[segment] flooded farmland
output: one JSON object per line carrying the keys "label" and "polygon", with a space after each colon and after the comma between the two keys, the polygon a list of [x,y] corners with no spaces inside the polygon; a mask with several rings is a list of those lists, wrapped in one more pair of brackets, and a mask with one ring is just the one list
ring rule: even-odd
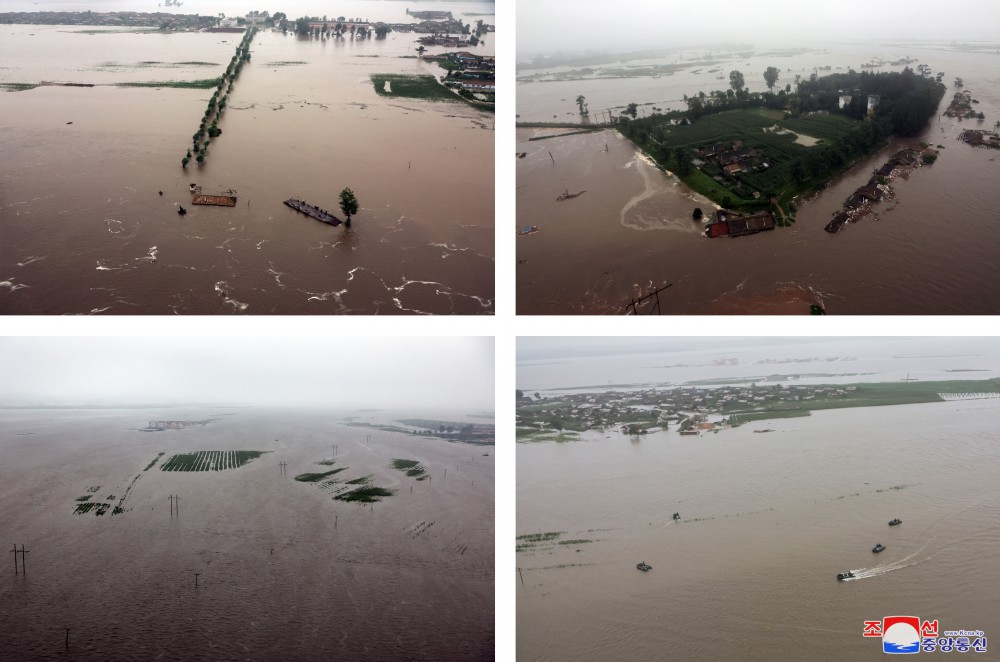
{"label": "flooded farmland", "polygon": [[[767,419],[681,434],[676,425],[632,436],[611,425],[583,431],[564,443],[539,438],[517,445],[517,541],[517,573],[509,574],[517,593],[518,660],[663,659],[751,660],[796,660],[826,660],[860,659],[879,654],[881,642],[863,637],[864,622],[902,613],[939,621],[941,630],[983,630],[987,637],[1000,619],[1000,606],[985,578],[1000,573],[1000,398],[996,392],[976,394],[977,399],[813,411],[809,416]],[[658,388],[665,404],[673,388],[687,388],[699,395],[725,384],[748,386],[863,383],[991,378],[994,385],[999,366],[995,348],[984,354],[959,343],[899,347],[883,340],[881,354],[840,338],[799,351],[792,345],[745,350],[735,338],[711,350],[651,351],[642,356],[637,338],[630,338],[631,351],[588,356],[534,354],[518,364],[518,386],[541,407],[553,406],[563,397],[593,394],[599,408],[610,391],[620,408],[632,390]],[[849,571],[857,578],[840,583],[835,575]],[[645,573],[636,568],[641,561],[652,567]],[[874,554],[876,541],[886,549]],[[981,655],[995,660],[995,650]]]}
{"label": "flooded farmland", "polygon": [[[0,91],[0,141],[5,157],[0,173],[0,314],[272,314],[492,314],[494,281],[494,116],[467,104],[376,95],[371,74],[441,74],[439,65],[416,59],[414,33],[390,33],[386,40],[306,39],[262,30],[251,43],[252,59],[239,74],[205,164],[180,167],[212,90],[115,86],[120,83],[202,80],[222,74],[241,36],[224,33],[135,34],[83,31],[81,26],[4,26],[0,47],[0,83],[80,83],[94,87],[39,86],[26,91]],[[320,224],[284,206],[286,198],[300,198],[340,216],[338,193],[350,186],[361,204],[350,229]],[[191,183],[208,195],[236,191],[236,207],[191,206]],[[406,22],[403,3],[363,3],[372,20]],[[492,38],[476,54],[493,54]]]}
{"label": "flooded farmland", "polygon": [[[823,306],[829,314],[992,314],[1000,310],[1000,295],[982,285],[999,275],[993,257],[1000,249],[1000,228],[985,220],[995,218],[1000,196],[991,183],[1000,171],[996,150],[970,148],[956,139],[965,128],[990,127],[1000,116],[1000,79],[996,77],[995,54],[953,51],[935,44],[824,46],[785,54],[713,53],[685,53],[685,67],[670,75],[601,77],[594,74],[575,80],[562,68],[519,71],[518,112],[520,122],[571,122],[579,119],[574,100],[585,95],[592,116],[618,114],[628,102],[638,102],[641,115],[654,108],[683,109],[683,95],[728,87],[728,81],[717,78],[735,68],[743,71],[751,91],[765,89],[761,73],[769,64],[781,67],[781,87],[800,76],[856,67],[875,55],[891,60],[909,55],[945,74],[945,82],[961,75],[987,118],[982,122],[936,116],[918,138],[897,140],[843,174],[799,209],[795,226],[735,239],[706,239],[703,224],[692,220],[693,208],[713,208],[707,200],[657,168],[629,142],[613,131],[536,140],[546,129],[519,128],[517,150],[527,154],[517,162],[517,227],[538,226],[537,232],[517,238],[517,311],[522,314],[623,314],[631,298],[670,285],[660,296],[661,312],[669,314],[808,314],[811,303]],[[897,200],[875,206],[877,213],[833,236],[822,229],[847,197],[897,150],[920,140],[944,147],[937,162],[893,183]],[[675,58],[629,63],[635,67],[670,64]],[[950,85],[938,113],[944,112],[954,88]],[[578,198],[558,200],[560,194],[583,192]],[[900,70],[902,65],[884,66],[879,71]]]}
{"label": "flooded farmland", "polygon": [[[67,627],[72,660],[176,659],[205,660],[326,659],[494,659],[494,492],[493,449],[397,431],[402,413],[192,406],[183,408],[74,410],[4,409],[0,417],[0,491],[7,505],[0,519],[9,544],[23,544],[28,553],[17,576],[9,563],[0,590],[0,648],[8,659],[63,660]],[[364,483],[392,493],[375,501],[333,498]],[[120,505],[121,511],[75,513],[77,506],[93,501]],[[198,421],[181,429],[144,430],[149,422]],[[457,412],[437,411],[432,416],[451,421],[485,423]],[[198,451],[213,451],[210,464],[198,464]],[[396,459],[405,460],[412,473],[393,467]]]}

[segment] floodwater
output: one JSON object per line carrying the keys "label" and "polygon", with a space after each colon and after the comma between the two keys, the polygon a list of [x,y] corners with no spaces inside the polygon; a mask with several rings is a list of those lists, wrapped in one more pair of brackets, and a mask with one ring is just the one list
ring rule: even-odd
{"label": "floodwater", "polygon": [[[0,647],[6,659],[65,659],[65,628],[70,628],[69,658],[81,660],[170,659],[211,660],[318,659],[494,659],[494,461],[482,447],[343,425],[343,416],[331,412],[218,408],[188,408],[169,410],[5,410],[0,419],[0,489],[5,505],[0,524],[9,545],[26,546],[27,575],[15,574],[9,562],[0,586]],[[340,476],[374,475],[374,484],[395,489],[397,494],[371,506],[334,500],[315,484],[294,481],[295,474],[330,470],[316,461],[330,459],[336,443],[337,465],[350,467]],[[215,473],[142,471],[158,453],[229,449],[271,451],[241,468]],[[95,497],[120,496],[138,473],[123,515],[74,515],[75,498],[100,485]],[[151,420],[197,420],[219,418],[203,427],[151,433],[136,430]],[[433,479],[419,482],[388,466],[392,458],[421,460]],[[360,421],[382,422],[390,413],[358,414]],[[179,495],[178,513],[172,517],[169,495]]]}
{"label": "floodwater", "polygon": [[[519,444],[517,451],[517,535],[565,531],[562,540],[589,540],[516,554],[523,581],[512,573],[508,580],[517,583],[518,660],[689,659],[844,660],[879,654],[881,641],[862,638],[864,622],[902,613],[939,621],[941,629],[983,630],[989,639],[1000,619],[1000,605],[992,578],[1000,574],[1000,399],[815,412],[811,417],[761,421],[716,433],[682,437],[672,430],[629,439],[612,431],[586,433],[580,442]],[[859,579],[838,583],[835,574],[852,569]],[[641,560],[653,567],[647,574],[635,569]],[[877,541],[887,547],[881,554],[870,552]],[[904,520],[898,528],[886,526],[894,516]],[[995,649],[980,656],[1000,660]]]}
{"label": "floodwater", "polygon": [[[464,104],[378,97],[369,78],[372,73],[439,74],[441,68],[414,58],[414,33],[391,33],[386,40],[307,40],[264,30],[253,40],[251,63],[243,68],[205,165],[179,166],[213,90],[115,87],[112,83],[204,79],[222,74],[242,35],[222,33],[140,34],[80,34],[81,26],[9,26],[2,28],[0,82],[95,82],[92,88],[48,86],[0,94],[0,237],[0,312],[9,314],[58,313],[65,314],[308,314],[361,313],[492,314],[494,309],[494,117]],[[353,188],[361,207],[350,228],[326,226],[294,212],[282,202],[294,196],[341,215],[337,196],[343,187]],[[236,208],[193,206],[188,188],[196,182],[205,193],[238,192]],[[406,22],[403,3],[372,3],[369,19]],[[493,54],[492,38],[476,52]]]}
{"label": "floodwater", "polygon": [[[921,137],[897,140],[857,165],[801,207],[794,226],[747,237],[709,240],[702,235],[704,224],[692,220],[693,208],[712,209],[713,205],[655,166],[615,131],[529,141],[542,130],[519,128],[517,150],[528,154],[517,162],[517,227],[539,225],[539,232],[517,237],[517,311],[521,314],[622,314],[632,298],[669,285],[658,297],[662,314],[808,314],[810,304],[822,304],[830,314],[994,314],[1000,311],[1000,293],[983,285],[1000,275],[994,257],[1000,250],[1000,226],[992,222],[1000,205],[1000,191],[992,183],[1000,174],[1000,153],[967,147],[956,139],[964,128],[989,128],[1000,113],[1000,81],[995,56],[912,47],[904,50],[945,75],[949,87],[939,111],[951,100],[953,77],[962,76],[988,119],[984,122],[934,117]],[[521,121],[572,121],[575,96],[585,94],[592,111],[633,101],[681,109],[680,96],[729,86],[704,72],[661,77],[519,83],[518,112]],[[877,213],[833,236],[822,229],[848,196],[896,150],[921,140],[945,146],[936,163],[892,184],[898,199],[874,206]],[[860,66],[858,48],[843,48],[794,60],[807,78],[814,66]],[[762,70],[782,58],[755,57],[737,60],[732,57],[702,68],[742,69],[752,90],[763,88]],[[901,47],[871,46],[875,53],[895,58],[905,53]],[[785,60],[779,85],[793,81],[795,72],[784,70],[794,62]],[[556,198],[566,190],[584,195],[559,202]],[[650,313],[652,300],[639,310]]]}

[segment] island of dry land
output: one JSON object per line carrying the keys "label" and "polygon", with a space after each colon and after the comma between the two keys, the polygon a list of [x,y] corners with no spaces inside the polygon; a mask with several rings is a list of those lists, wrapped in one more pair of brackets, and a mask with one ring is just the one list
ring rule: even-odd
{"label": "island of dry land", "polygon": [[669,429],[692,435],[719,430],[758,420],[806,416],[815,410],[939,402],[960,399],[1000,398],[1000,379],[802,385],[793,383],[797,376],[783,375],[763,379],[760,383],[742,380],[738,383],[712,388],[703,385],[675,386],[635,385],[623,390],[605,390],[598,392],[580,392],[546,396],[518,391],[516,427],[517,441],[522,442],[578,440],[580,433],[590,430],[617,430],[626,434],[637,435]]}
{"label": "island of dry land", "polygon": [[[901,72],[875,73],[865,70],[799,79],[782,87],[777,84],[780,72],[772,66],[763,74],[771,92],[750,93],[740,71],[729,72],[730,89],[686,96],[687,110],[663,112],[654,107],[649,116],[639,117],[638,104],[631,102],[619,116],[590,117],[584,97],[577,97],[581,117],[595,129],[613,127],[651,157],[660,168],[671,171],[693,190],[706,196],[721,208],[714,219],[695,208],[693,218],[717,221],[716,227],[707,229],[708,236],[738,236],[792,224],[801,201],[826,187],[829,181],[887,144],[892,137],[917,136],[936,112],[945,91],[942,72],[932,77],[929,66],[919,65],[918,73],[907,67]],[[871,204],[891,196],[890,175],[894,169],[932,164],[937,154],[929,144],[915,143],[873,174],[872,181],[844,203],[843,219],[827,228],[834,233],[847,221],[860,220]],[[579,123],[565,126],[580,129]]]}

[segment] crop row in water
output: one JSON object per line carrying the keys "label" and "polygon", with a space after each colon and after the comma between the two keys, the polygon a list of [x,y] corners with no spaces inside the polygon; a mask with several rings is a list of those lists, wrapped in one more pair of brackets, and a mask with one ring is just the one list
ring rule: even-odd
{"label": "crop row in water", "polygon": [[295,476],[295,481],[306,482],[319,482],[324,478],[341,472],[347,469],[347,467],[343,467],[320,473],[305,473]]}
{"label": "crop row in water", "polygon": [[336,496],[335,495],[334,499],[350,502],[354,502],[371,503],[380,501],[382,498],[392,496],[396,491],[378,486],[364,486]]}
{"label": "crop row in water", "polygon": [[239,451],[199,451],[174,455],[160,467],[162,471],[182,471],[186,472],[209,471],[215,471],[238,468],[259,457],[267,451]]}
{"label": "crop row in water", "polygon": [[426,473],[426,468],[423,464],[416,460],[393,459],[391,465],[394,469],[405,472],[408,477],[417,477],[418,480],[422,480]]}
{"label": "crop row in water", "polygon": [[143,471],[147,471],[154,466],[159,459],[164,455],[164,452],[160,452],[147,466]]}
{"label": "crop row in water", "polygon": [[[81,503],[77,505],[74,511],[74,514],[86,514],[92,511],[98,516],[102,516],[111,508],[111,504],[105,503],[90,502],[88,503]],[[120,510],[117,506],[112,514],[117,514]]]}

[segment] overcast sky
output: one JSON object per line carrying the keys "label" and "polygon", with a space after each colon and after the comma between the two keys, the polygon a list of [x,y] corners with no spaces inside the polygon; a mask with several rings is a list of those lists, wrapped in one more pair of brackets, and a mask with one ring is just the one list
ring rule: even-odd
{"label": "overcast sky", "polygon": [[47,403],[211,403],[228,402],[265,405],[324,405],[334,407],[422,408],[426,407],[494,411],[494,338],[407,337],[323,338],[298,336],[293,338],[89,337],[0,338],[0,404]]}
{"label": "overcast sky", "polygon": [[868,355],[872,354],[897,355],[933,353],[942,355],[973,354],[1000,356],[1000,341],[996,338],[966,337],[961,338],[941,337],[767,337],[641,337],[521,337],[517,343],[517,360],[522,361],[648,353],[675,353],[680,354],[708,351],[730,352],[747,349],[777,348],[782,355],[800,354],[825,356],[844,351],[850,351]]}
{"label": "overcast sky", "polygon": [[962,0],[956,3],[932,3],[926,0],[838,0],[834,2],[815,0],[713,0],[709,2],[684,0],[636,0],[618,5],[611,3],[588,3],[577,0],[517,0],[517,58],[562,50],[583,51],[612,51],[680,47],[712,48],[723,41],[751,43],[759,47],[780,47],[808,45],[811,40],[844,41],[914,39],[972,39],[1000,41],[1000,3],[996,0]]}

